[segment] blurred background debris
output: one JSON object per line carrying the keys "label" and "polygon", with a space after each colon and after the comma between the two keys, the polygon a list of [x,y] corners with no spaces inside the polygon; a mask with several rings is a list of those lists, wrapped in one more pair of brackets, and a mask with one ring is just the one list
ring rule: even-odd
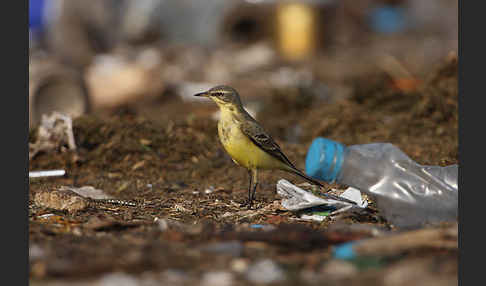
{"label": "blurred background debris", "polygon": [[31,124],[37,124],[42,114],[57,110],[76,116],[100,108],[115,108],[144,99],[161,97],[175,85],[183,95],[185,82],[224,83],[240,88],[243,95],[253,94],[255,88],[262,95],[274,89],[297,87],[313,90],[325,84],[331,93],[342,95],[343,81],[347,78],[376,70],[374,63],[393,79],[398,88],[407,91],[414,90],[419,82],[418,77],[428,72],[428,68],[453,50],[457,50],[457,0],[435,1],[401,0],[369,0],[360,2],[341,0],[278,1],[274,0],[142,1],[110,0],[85,2],[52,0],[30,1],[30,63],[29,67],[30,95],[29,105]]}

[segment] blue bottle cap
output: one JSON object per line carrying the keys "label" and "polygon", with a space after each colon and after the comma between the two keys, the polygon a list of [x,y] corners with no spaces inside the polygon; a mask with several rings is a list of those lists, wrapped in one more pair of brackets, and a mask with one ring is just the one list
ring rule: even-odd
{"label": "blue bottle cap", "polygon": [[345,146],[335,141],[326,138],[318,137],[312,143],[306,155],[305,168],[306,173],[311,177],[331,183],[335,181],[341,169],[344,153]]}

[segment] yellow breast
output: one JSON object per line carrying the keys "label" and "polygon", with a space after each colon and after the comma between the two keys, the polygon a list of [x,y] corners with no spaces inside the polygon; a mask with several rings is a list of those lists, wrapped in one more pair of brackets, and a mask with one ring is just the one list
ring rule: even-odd
{"label": "yellow breast", "polygon": [[278,160],[261,149],[252,142],[241,130],[238,122],[233,118],[231,113],[227,112],[222,112],[221,117],[218,123],[218,132],[220,140],[225,149],[235,162],[240,165],[250,169],[254,168],[261,169],[280,169],[283,164]]}

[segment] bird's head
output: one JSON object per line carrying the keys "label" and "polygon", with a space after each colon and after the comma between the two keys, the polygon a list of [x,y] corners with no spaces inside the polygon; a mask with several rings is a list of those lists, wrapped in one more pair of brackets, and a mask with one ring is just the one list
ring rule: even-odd
{"label": "bird's head", "polygon": [[238,92],[233,88],[228,86],[220,85],[221,86],[216,86],[212,88],[207,91],[196,94],[193,96],[200,96],[207,97],[213,100],[220,107],[231,107],[229,106],[237,107],[241,107],[242,104]]}

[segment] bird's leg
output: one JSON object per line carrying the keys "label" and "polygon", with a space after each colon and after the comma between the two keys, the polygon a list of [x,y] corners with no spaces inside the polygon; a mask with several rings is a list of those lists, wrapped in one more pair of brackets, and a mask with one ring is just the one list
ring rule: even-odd
{"label": "bird's leg", "polygon": [[253,178],[251,169],[248,170],[249,178],[250,182],[249,180],[248,197],[248,208],[251,208],[252,206],[252,196],[251,194],[253,182]]}
{"label": "bird's leg", "polygon": [[255,195],[256,189],[258,185],[258,178],[257,173],[258,175],[257,169],[253,169],[251,172],[251,176],[254,183],[254,184],[251,196],[251,202],[255,199]]}
{"label": "bird's leg", "polygon": [[240,206],[248,206],[248,208],[251,208],[251,204],[252,198],[251,194],[253,183],[253,178],[251,170],[252,169],[248,169],[249,184],[248,191],[248,201],[242,205]]}

